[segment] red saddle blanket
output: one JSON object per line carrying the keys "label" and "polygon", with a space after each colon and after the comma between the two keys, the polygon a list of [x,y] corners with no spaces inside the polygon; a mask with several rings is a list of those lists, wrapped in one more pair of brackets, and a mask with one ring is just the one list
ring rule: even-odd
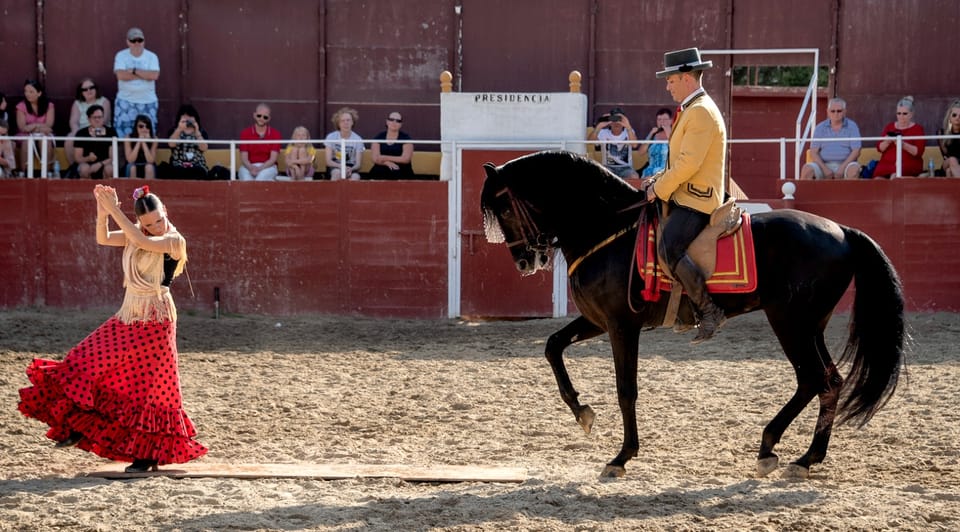
{"label": "red saddle blanket", "polygon": [[[756,259],[749,213],[743,212],[741,228],[733,234],[718,240],[715,272],[707,281],[708,293],[744,293],[756,290],[757,280]],[[644,245],[637,245],[637,266],[643,276],[644,282],[643,298],[647,301],[658,301],[661,291],[670,291],[673,284],[672,280],[665,276],[656,261],[656,221],[641,227],[639,238],[646,234]]]}

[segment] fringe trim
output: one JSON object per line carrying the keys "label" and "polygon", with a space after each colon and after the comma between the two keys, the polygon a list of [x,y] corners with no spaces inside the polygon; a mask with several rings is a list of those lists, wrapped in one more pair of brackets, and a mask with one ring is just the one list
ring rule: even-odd
{"label": "fringe trim", "polygon": [[129,324],[138,321],[168,321],[177,322],[177,311],[168,287],[161,287],[155,292],[141,292],[128,288],[125,293],[123,302],[115,317],[125,324]]}

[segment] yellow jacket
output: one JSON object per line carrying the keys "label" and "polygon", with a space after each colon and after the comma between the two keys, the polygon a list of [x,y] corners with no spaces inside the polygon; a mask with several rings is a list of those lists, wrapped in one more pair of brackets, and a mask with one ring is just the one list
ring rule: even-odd
{"label": "yellow jacket", "polygon": [[688,102],[674,125],[669,141],[669,153],[667,169],[655,179],[653,186],[656,196],[665,201],[672,200],[678,204],[709,214],[721,205],[725,194],[724,175],[726,148],[726,129],[721,113],[713,100],[705,93]]}

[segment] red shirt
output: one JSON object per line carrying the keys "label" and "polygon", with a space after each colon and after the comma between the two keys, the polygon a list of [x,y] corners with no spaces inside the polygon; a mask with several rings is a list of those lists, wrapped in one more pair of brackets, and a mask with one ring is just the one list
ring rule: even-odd
{"label": "red shirt", "polygon": [[[261,163],[266,162],[270,157],[272,151],[279,152],[282,144],[278,143],[248,144],[240,144],[239,148],[241,152],[247,152],[250,163]],[[254,125],[241,131],[240,140],[274,140],[278,141],[282,140],[280,133],[269,125],[263,138],[257,133]]]}

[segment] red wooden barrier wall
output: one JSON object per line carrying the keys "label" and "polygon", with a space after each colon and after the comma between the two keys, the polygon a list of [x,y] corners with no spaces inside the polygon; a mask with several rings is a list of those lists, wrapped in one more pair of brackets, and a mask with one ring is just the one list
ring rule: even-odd
{"label": "red wooden barrier wall", "polygon": [[[196,298],[192,297],[185,277],[175,283],[173,292],[181,309],[213,313],[213,287],[220,287],[223,312],[278,314],[316,313],[394,317],[444,318],[447,314],[447,182],[321,182],[308,183],[156,182],[151,185],[169,205],[170,218],[188,238],[190,259],[188,269]],[[66,308],[114,307],[122,297],[119,249],[96,246],[93,233],[95,210],[91,181],[2,180],[0,192],[0,308],[43,306]],[[908,309],[960,311],[960,181],[943,179],[905,179],[889,181],[799,182],[794,206],[863,229],[882,245],[903,278]],[[139,182],[116,180],[127,213],[133,210],[129,195]],[[479,271],[462,282],[483,284],[487,292],[499,288]],[[491,246],[483,240],[473,245]]]}

